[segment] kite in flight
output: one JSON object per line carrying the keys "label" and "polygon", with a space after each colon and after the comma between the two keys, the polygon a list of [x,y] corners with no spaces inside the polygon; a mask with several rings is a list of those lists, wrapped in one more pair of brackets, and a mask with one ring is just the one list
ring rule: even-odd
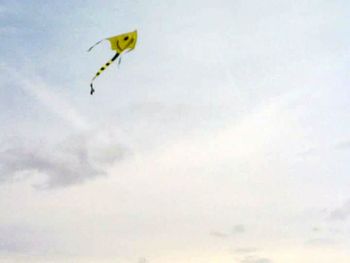
{"label": "kite in flight", "polygon": [[137,32],[135,29],[135,31],[115,36],[98,41],[98,42],[88,49],[88,52],[92,50],[95,46],[101,43],[102,41],[107,40],[109,41],[111,45],[111,49],[116,51],[116,53],[113,58],[100,68],[98,72],[96,74],[91,81],[90,85],[91,89],[90,93],[92,96],[95,91],[93,87],[93,83],[96,78],[111,64],[124,52],[126,51],[128,52],[134,49],[136,44],[137,38]]}

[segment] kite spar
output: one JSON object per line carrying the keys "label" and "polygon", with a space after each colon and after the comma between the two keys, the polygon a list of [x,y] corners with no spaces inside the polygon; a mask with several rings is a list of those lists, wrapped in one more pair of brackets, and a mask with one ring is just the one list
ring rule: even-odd
{"label": "kite spar", "polygon": [[137,32],[135,29],[135,31],[115,36],[109,38],[103,39],[94,44],[93,46],[88,49],[88,52],[92,50],[95,46],[101,43],[102,41],[107,40],[110,42],[112,51],[113,50],[117,52],[116,53],[113,58],[106,63],[106,64],[101,67],[92,79],[90,85],[91,89],[90,93],[92,96],[95,91],[93,85],[94,80],[109,66],[124,52],[133,50],[135,48],[137,40]]}

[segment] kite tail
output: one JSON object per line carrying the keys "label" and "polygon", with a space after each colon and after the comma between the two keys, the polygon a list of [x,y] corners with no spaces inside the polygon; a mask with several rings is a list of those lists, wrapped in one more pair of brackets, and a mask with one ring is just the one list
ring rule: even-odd
{"label": "kite tail", "polygon": [[92,96],[95,91],[93,87],[93,83],[96,78],[109,66],[117,59],[120,54],[118,53],[116,53],[114,57],[98,70],[98,71],[91,81],[90,85],[91,89],[90,93]]}
{"label": "kite tail", "polygon": [[93,94],[95,91],[93,87],[93,83],[91,82],[90,86],[91,88],[90,95],[94,95]]}

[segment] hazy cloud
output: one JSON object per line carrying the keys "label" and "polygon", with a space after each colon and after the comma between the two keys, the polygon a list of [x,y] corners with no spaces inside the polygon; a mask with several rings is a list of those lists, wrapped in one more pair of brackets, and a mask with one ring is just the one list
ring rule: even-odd
{"label": "hazy cloud", "polygon": [[337,144],[333,147],[335,147],[335,149],[344,150],[350,149],[350,141],[344,141],[342,142],[341,142]]}
{"label": "hazy cloud", "polygon": [[314,238],[316,239],[311,239],[306,241],[305,244],[311,246],[332,246],[338,244],[339,242],[333,239],[327,238]]}
{"label": "hazy cloud", "polygon": [[41,142],[29,144],[18,142],[0,150],[0,181],[8,181],[14,179],[16,175],[23,173],[36,173],[45,175],[47,179],[45,183],[38,186],[40,188],[53,188],[62,187],[83,182],[89,179],[106,174],[106,169],[107,165],[112,163],[117,160],[121,160],[127,152],[125,148],[113,140],[107,140],[109,144],[103,144],[99,141],[96,147],[93,142],[87,141],[86,135],[82,135],[68,139],[61,144],[47,145]]}
{"label": "hazy cloud", "polygon": [[234,253],[237,254],[247,254],[254,253],[258,251],[258,249],[253,247],[241,247],[243,248],[238,248],[234,250]]}
{"label": "hazy cloud", "polygon": [[331,210],[330,217],[328,217],[332,220],[347,220],[350,216],[350,200],[343,205],[343,206],[332,211]]}
{"label": "hazy cloud", "polygon": [[215,237],[222,238],[227,238],[231,236],[233,236],[239,234],[243,234],[246,230],[245,226],[242,224],[238,224],[234,226],[231,232],[227,232],[227,233],[219,231],[214,231],[210,232],[210,235]]}
{"label": "hazy cloud", "polygon": [[214,231],[210,233],[211,236],[219,238],[224,238],[222,239],[227,238],[230,236],[227,234],[222,232]]}
{"label": "hazy cloud", "polygon": [[312,156],[313,155],[319,153],[320,149],[318,149],[314,147],[311,147],[297,154],[297,156],[302,157]]}
{"label": "hazy cloud", "polygon": [[239,262],[243,263],[272,263],[272,261],[270,259],[261,257],[248,256],[246,257]]}
{"label": "hazy cloud", "polygon": [[246,227],[242,224],[237,224],[239,225],[235,225],[233,228],[232,233],[235,234],[241,234],[245,232],[246,232]]}
{"label": "hazy cloud", "polygon": [[138,263],[148,263],[149,262],[146,258],[142,257],[143,258],[139,258]]}
{"label": "hazy cloud", "polygon": [[52,243],[48,233],[43,229],[26,225],[0,225],[0,252],[24,252],[28,253],[38,249],[43,250],[48,250],[51,244]]}
{"label": "hazy cloud", "polygon": [[321,231],[321,228],[317,227],[313,227],[312,230],[313,232],[317,232]]}
{"label": "hazy cloud", "polygon": [[[69,123],[77,129],[81,130],[85,130],[89,129],[89,123],[72,104],[67,101],[64,97],[53,91],[51,87],[44,81],[40,78],[36,77],[28,77],[20,82],[22,88],[29,94],[39,102],[47,109],[54,114]],[[20,78],[19,73],[16,77]]]}

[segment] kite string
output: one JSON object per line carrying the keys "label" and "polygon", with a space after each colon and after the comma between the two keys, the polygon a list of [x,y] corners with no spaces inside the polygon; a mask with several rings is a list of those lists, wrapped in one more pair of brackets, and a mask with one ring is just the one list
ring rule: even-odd
{"label": "kite string", "polygon": [[107,39],[103,39],[97,42],[86,51],[89,52],[92,50],[92,49],[103,41]]}

